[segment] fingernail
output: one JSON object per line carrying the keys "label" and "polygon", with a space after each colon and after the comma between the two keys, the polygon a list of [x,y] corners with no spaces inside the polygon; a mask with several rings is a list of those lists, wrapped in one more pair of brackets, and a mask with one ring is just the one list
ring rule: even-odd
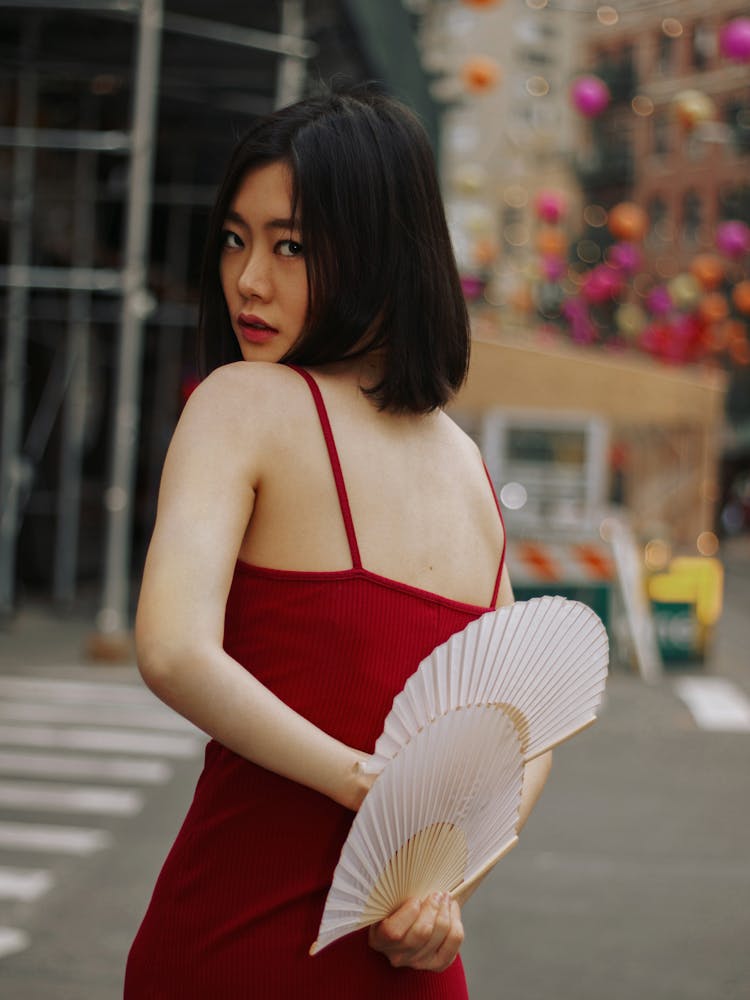
{"label": "fingernail", "polygon": [[443,894],[438,892],[436,892],[431,895],[431,902],[435,907],[439,907],[441,905]]}

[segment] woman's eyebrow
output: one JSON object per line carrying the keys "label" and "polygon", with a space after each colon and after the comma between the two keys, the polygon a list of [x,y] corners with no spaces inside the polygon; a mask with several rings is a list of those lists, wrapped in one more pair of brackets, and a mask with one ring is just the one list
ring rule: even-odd
{"label": "woman's eyebrow", "polygon": [[300,225],[299,220],[291,219],[279,219],[271,219],[265,224],[264,228],[269,229],[278,229],[287,231],[300,229]]}
{"label": "woman's eyebrow", "polygon": [[[282,230],[286,231],[297,230],[301,228],[299,219],[279,218],[274,218],[265,223],[263,228],[267,229]],[[230,208],[226,213],[225,220],[242,226],[248,229],[248,224],[242,215],[235,210]]]}

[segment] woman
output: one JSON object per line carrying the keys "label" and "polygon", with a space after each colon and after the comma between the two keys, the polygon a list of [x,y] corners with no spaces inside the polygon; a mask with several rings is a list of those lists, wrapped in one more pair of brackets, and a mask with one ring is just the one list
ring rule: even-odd
{"label": "woman", "polygon": [[[205,362],[211,371],[185,406],[166,459],[155,528],[146,563],[136,623],[139,668],[152,691],[212,737],[191,808],[165,864],[129,958],[126,998],[462,998],[467,992],[458,952],[463,935],[459,904],[440,894],[408,902],[376,927],[352,935],[309,957],[340,848],[372,780],[358,765],[371,753],[393,698],[426,654],[488,609],[512,601],[499,511],[476,447],[441,410],[465,377],[469,347],[468,322],[426,135],[410,111],[367,90],[306,100],[257,123],[236,148],[211,220],[203,284],[201,331]],[[546,778],[548,759],[527,770],[521,817],[524,821]]]}

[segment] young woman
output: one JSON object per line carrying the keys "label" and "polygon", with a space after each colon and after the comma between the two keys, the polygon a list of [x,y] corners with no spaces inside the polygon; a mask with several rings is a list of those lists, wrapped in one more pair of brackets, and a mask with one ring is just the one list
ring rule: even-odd
{"label": "young woman", "polygon": [[[129,958],[125,993],[127,1000],[274,998],[379,999],[465,998],[466,986],[458,952],[463,935],[459,905],[443,894],[408,901],[384,922],[309,957],[341,845],[372,780],[357,766],[372,750],[394,697],[427,653],[488,609],[512,601],[501,518],[480,454],[441,409],[465,378],[469,352],[469,329],[429,144],[412,113],[382,95],[365,90],[305,100],[256,123],[235,150],[209,226],[200,329],[208,375],[189,400],[169,448],[136,619],[139,668],[152,691],[212,737],[193,803],[167,860]],[[547,776],[548,758],[527,769],[521,818],[524,822]]]}

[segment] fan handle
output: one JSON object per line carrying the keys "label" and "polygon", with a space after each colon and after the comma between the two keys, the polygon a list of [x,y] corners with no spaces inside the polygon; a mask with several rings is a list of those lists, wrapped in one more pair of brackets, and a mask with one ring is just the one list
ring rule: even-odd
{"label": "fan handle", "polygon": [[461,883],[456,889],[451,892],[451,897],[461,905],[466,902],[478,885],[483,879],[499,861],[515,847],[519,840],[518,835],[514,835],[510,840],[477,871],[467,880]]}

